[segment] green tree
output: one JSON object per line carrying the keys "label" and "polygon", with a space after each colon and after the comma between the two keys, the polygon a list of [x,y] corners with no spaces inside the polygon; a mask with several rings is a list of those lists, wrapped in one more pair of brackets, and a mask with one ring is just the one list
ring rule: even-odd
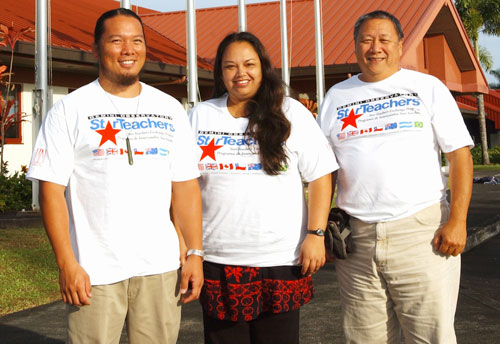
{"label": "green tree", "polygon": [[[460,15],[463,23],[468,35],[472,42],[477,56],[480,57],[480,50],[478,42],[479,33],[484,33],[490,35],[500,36],[500,2],[497,0],[455,0],[455,4]],[[478,103],[479,121],[480,130],[483,161],[484,164],[490,164],[488,151],[486,125],[483,94],[477,94]]]}
{"label": "green tree", "polygon": [[483,68],[486,72],[490,72],[492,70],[493,64],[493,58],[490,52],[486,47],[479,45],[478,44],[479,50],[479,55],[478,55],[480,63]]}

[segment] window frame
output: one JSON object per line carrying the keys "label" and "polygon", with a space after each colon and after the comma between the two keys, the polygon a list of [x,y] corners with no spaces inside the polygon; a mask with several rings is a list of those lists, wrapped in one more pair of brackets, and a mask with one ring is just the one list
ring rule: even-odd
{"label": "window frame", "polygon": [[[5,144],[23,144],[22,129],[22,102],[21,98],[22,94],[22,85],[20,84],[14,83],[15,87],[14,89],[16,102],[17,104],[17,108],[19,109],[17,119],[17,134],[15,138],[10,138],[6,137],[5,140]],[[5,89],[1,90],[3,91],[7,88],[5,86],[1,86]],[[0,134],[0,140],[1,138],[1,132]],[[12,93],[11,96],[13,95]]]}

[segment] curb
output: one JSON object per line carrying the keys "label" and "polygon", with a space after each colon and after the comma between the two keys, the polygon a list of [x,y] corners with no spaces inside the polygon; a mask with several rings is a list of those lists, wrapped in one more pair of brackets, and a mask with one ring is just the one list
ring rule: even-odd
{"label": "curb", "polygon": [[463,252],[464,253],[474,248],[482,243],[487,240],[500,233],[500,221],[496,221],[498,222],[482,227],[474,227],[467,231],[472,233],[467,236],[466,246]]}
{"label": "curb", "polygon": [[43,222],[41,217],[40,212],[26,211],[18,211],[20,212],[4,215],[3,213],[0,217],[0,229],[18,228],[43,227]]}

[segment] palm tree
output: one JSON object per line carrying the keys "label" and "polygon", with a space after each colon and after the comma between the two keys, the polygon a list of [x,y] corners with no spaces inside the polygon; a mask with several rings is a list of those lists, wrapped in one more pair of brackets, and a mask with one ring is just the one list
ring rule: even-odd
{"label": "palm tree", "polygon": [[[477,56],[480,57],[480,49],[478,43],[478,38],[480,32],[490,35],[500,36],[500,4],[498,0],[455,0],[455,4],[460,15],[463,23],[468,35],[472,42]],[[481,141],[483,164],[490,164],[488,152],[487,137],[483,94],[477,94],[478,103],[479,121]]]}
{"label": "palm tree", "polygon": [[478,45],[479,49],[479,56],[478,54],[479,61],[481,65],[486,72],[490,72],[493,66],[493,58],[489,50],[485,47],[481,45]]}

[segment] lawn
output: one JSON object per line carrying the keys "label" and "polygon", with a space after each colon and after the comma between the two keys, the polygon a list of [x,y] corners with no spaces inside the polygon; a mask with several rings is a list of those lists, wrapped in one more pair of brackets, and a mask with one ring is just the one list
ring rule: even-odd
{"label": "lawn", "polygon": [[498,171],[499,174],[500,172],[500,164],[492,164],[490,165],[474,165],[474,171]]}
{"label": "lawn", "polygon": [[0,316],[57,300],[60,298],[58,282],[58,270],[50,244],[43,228],[14,228],[12,229],[0,229]]}

